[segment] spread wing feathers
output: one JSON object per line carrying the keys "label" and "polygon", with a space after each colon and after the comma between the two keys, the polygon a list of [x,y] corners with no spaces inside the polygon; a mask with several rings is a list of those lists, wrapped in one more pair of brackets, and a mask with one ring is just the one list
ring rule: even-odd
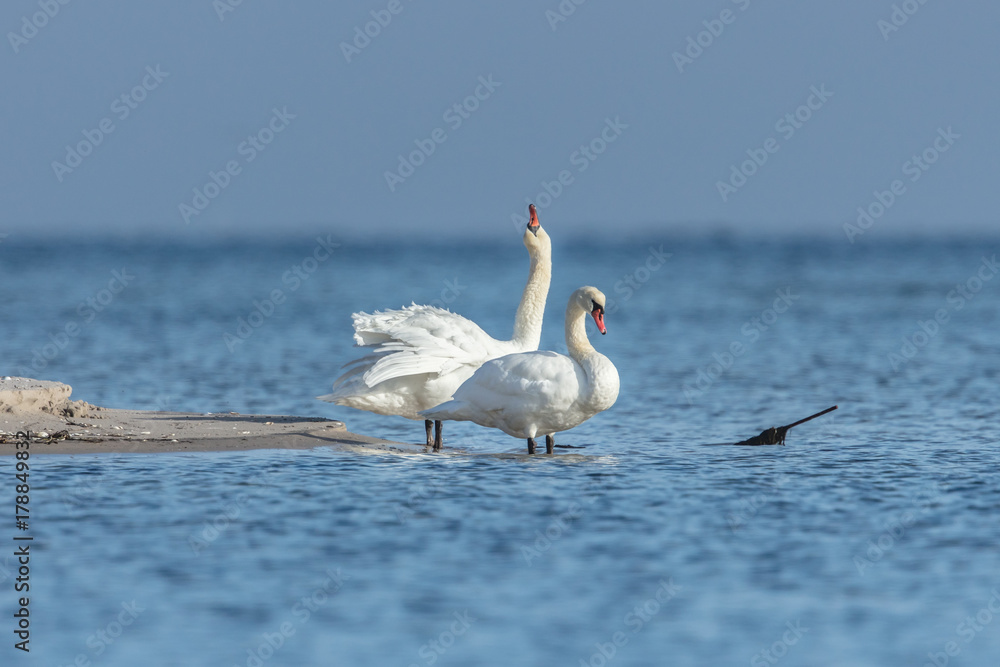
{"label": "spread wing feathers", "polygon": [[431,373],[445,374],[463,366],[477,367],[488,359],[510,351],[508,343],[493,339],[473,322],[448,310],[431,306],[415,304],[401,309],[371,313],[357,313],[352,316],[355,330],[354,339],[359,346],[374,348],[372,353],[347,365],[349,369],[334,384],[363,372],[365,384],[370,387],[389,379],[411,375]]}
{"label": "spread wing feathers", "polygon": [[345,364],[342,368],[346,369],[334,382],[334,387],[341,385],[357,375],[365,373],[385,355],[373,353],[354,360]]}
{"label": "spread wing feathers", "polygon": [[352,321],[355,332],[353,337],[357,346],[371,346],[392,340],[393,336],[392,332],[398,325],[414,315],[416,311],[423,309],[442,310],[429,306],[417,306],[415,303],[397,310],[378,311],[371,313],[360,312],[352,314]]}

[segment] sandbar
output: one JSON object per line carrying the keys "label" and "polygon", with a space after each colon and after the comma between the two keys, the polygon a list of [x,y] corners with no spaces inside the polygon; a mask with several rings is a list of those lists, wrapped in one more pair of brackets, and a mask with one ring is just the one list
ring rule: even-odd
{"label": "sandbar", "polygon": [[321,418],[229,413],[188,413],[133,410],[98,407],[84,401],[71,399],[72,388],[63,383],[8,376],[0,378],[0,455],[13,455],[18,432],[31,431],[30,455],[44,454],[139,453],[233,451],[260,449],[307,449],[322,447],[369,453],[421,453],[429,450],[425,446],[390,441],[349,432],[343,422]]}

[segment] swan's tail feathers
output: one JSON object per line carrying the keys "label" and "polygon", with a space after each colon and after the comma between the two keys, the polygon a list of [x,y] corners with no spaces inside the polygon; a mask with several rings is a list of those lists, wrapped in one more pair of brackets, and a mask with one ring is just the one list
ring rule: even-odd
{"label": "swan's tail feathers", "polygon": [[320,400],[348,407],[357,407],[366,400],[370,393],[370,389],[365,385],[362,374],[366,367],[361,366],[350,370],[339,377],[335,382],[331,393],[316,397]]}
{"label": "swan's tail feathers", "polygon": [[344,372],[333,382],[332,393],[317,397],[317,399],[342,405],[349,405],[345,401],[366,393],[369,388],[364,381],[364,375],[377,362],[381,355],[376,353],[367,355],[344,364]]}
{"label": "swan's tail feathers", "polygon": [[339,385],[334,385],[333,391],[329,394],[318,396],[316,398],[322,401],[333,403],[340,405],[345,405],[344,401],[357,394],[355,384],[350,382],[345,383],[338,379]]}
{"label": "swan's tail feathers", "polygon": [[449,420],[448,413],[444,408],[455,401],[448,401],[433,408],[432,408],[418,412],[420,416],[427,420]]}
{"label": "swan's tail feathers", "polygon": [[464,414],[467,404],[463,401],[453,399],[440,404],[432,408],[420,412],[419,415],[425,419],[436,420],[468,421],[469,417]]}
{"label": "swan's tail feathers", "polygon": [[417,419],[412,401],[412,393],[404,387],[383,386],[371,388],[366,385],[360,372],[347,377],[339,378],[331,393],[316,397],[320,400],[332,403],[337,405],[380,414],[401,416],[411,419]]}

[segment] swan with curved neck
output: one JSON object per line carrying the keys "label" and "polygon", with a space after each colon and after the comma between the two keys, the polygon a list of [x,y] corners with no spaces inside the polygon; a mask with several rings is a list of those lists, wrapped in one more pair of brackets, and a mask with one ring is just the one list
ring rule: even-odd
{"label": "swan with curved neck", "polygon": [[596,288],[587,286],[576,290],[570,298],[566,310],[565,336],[569,356],[549,351],[536,351],[511,354],[488,361],[455,392],[453,400],[421,413],[429,419],[471,421],[480,425],[500,429],[509,435],[527,440],[529,454],[535,454],[537,436],[545,434],[547,454],[554,453],[554,433],[570,429],[612,406],[617,399],[620,383],[617,369],[607,357],[597,352],[586,335],[586,317],[590,314],[602,336],[607,330],[604,323],[605,295]]}
{"label": "swan with curved neck", "polygon": [[[551,241],[539,222],[535,205],[529,205],[529,221],[522,238],[530,258],[529,275],[516,313],[512,339],[495,340],[472,321],[442,308],[424,305],[413,305],[396,310],[352,314],[356,346],[371,348],[368,354],[346,365],[347,370],[334,382],[333,393],[317,398],[341,405],[385,415],[396,415],[415,420],[424,420],[427,445],[439,450],[442,444],[442,425],[440,420],[431,421],[418,413],[448,401],[453,394],[483,363],[500,356],[538,349],[545,305],[551,279]],[[431,435],[432,423],[435,427],[433,441]]]}

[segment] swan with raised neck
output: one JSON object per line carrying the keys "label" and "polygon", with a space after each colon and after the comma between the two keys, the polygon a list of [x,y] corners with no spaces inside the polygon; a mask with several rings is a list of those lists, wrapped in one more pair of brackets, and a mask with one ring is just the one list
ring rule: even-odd
{"label": "swan with raised neck", "polygon": [[537,350],[540,340],[546,299],[551,279],[551,240],[539,222],[535,206],[530,204],[528,221],[522,240],[529,253],[529,275],[515,315],[513,335],[510,340],[495,340],[471,320],[442,308],[415,304],[396,310],[352,314],[357,346],[369,348],[368,354],[347,364],[345,372],[334,382],[333,393],[318,397],[323,400],[384,415],[396,415],[416,420],[425,419],[425,434],[427,445],[439,450],[442,445],[442,424],[423,418],[419,413],[449,400],[459,386],[487,361],[507,354]]}

